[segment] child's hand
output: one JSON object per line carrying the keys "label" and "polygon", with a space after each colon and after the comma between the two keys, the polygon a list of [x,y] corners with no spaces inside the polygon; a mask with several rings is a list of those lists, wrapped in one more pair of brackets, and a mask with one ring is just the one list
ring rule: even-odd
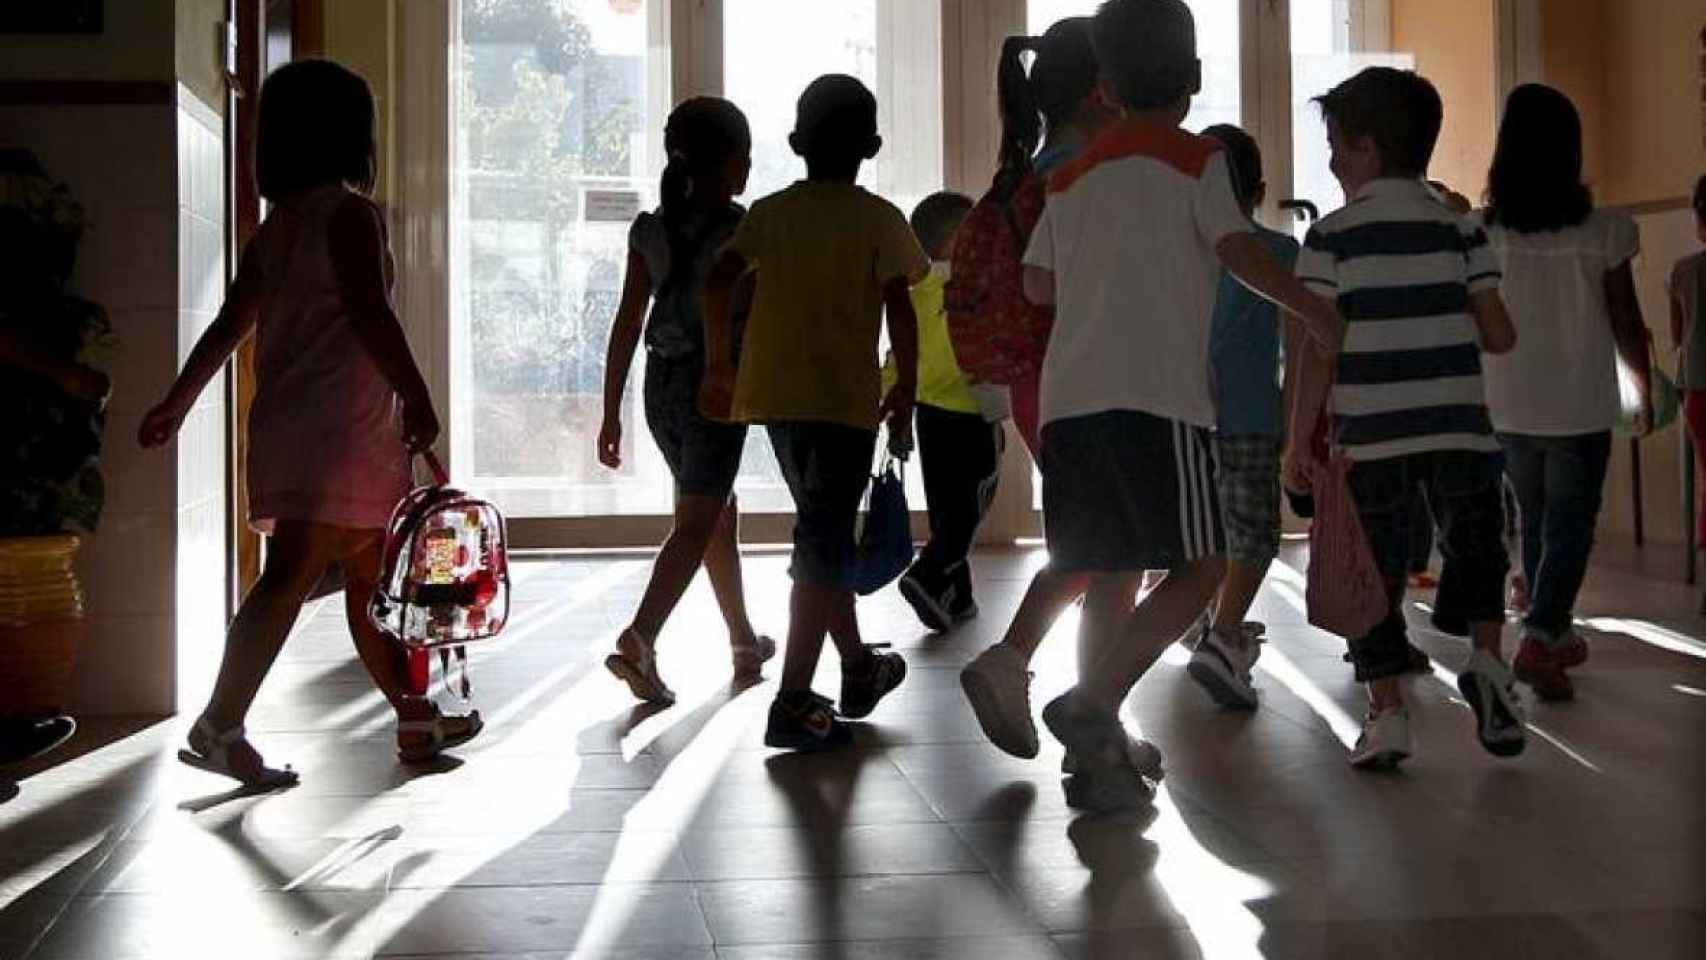
{"label": "child's hand", "polygon": [[170,401],[166,401],[156,406],[145,415],[140,426],[138,436],[140,445],[145,448],[155,448],[170,442],[178,433],[186,412]]}
{"label": "child's hand", "polygon": [[701,415],[713,421],[726,422],[731,418],[732,410],[734,373],[728,366],[723,364],[708,365],[700,387],[698,403]]}
{"label": "child's hand", "polygon": [[605,417],[597,441],[597,455],[600,463],[610,469],[619,469],[621,465],[621,450],[622,428],[620,419],[615,417]]}
{"label": "child's hand", "polygon": [[431,448],[441,433],[441,426],[429,398],[425,396],[404,400],[403,415],[404,441],[410,452],[418,452]]}
{"label": "child's hand", "polygon": [[1639,405],[1632,422],[1631,428],[1635,436],[1643,438],[1651,434],[1654,422],[1654,409],[1650,392],[1644,392],[1639,399]]}
{"label": "child's hand", "polygon": [[912,447],[912,419],[916,388],[915,384],[910,382],[897,382],[886,393],[879,407],[878,420],[887,426],[891,453],[897,457],[903,458],[911,453]]}
{"label": "child's hand", "polygon": [[1294,445],[1288,444],[1283,456],[1282,467],[1282,482],[1284,487],[1294,493],[1305,494],[1312,492],[1312,483],[1316,465],[1314,455],[1308,449],[1300,449]]}

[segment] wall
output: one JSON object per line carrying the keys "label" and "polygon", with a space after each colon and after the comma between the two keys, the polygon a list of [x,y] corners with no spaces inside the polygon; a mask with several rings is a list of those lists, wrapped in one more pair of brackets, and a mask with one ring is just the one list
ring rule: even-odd
{"label": "wall", "polygon": [[1698,59],[1701,30],[1706,27],[1706,3],[1701,0],[1622,0],[1607,5],[1603,25],[1606,102],[1613,107],[1604,118],[1607,173],[1601,195],[1607,203],[1635,203],[1685,195],[1706,167],[1706,145],[1702,141]]}
{"label": "wall", "polygon": [[0,38],[0,143],[30,147],[55,177],[69,184],[91,220],[73,280],[74,291],[105,306],[120,344],[109,366],[115,384],[102,457],[108,492],[106,515],[80,557],[91,633],[79,659],[72,708],[83,714],[167,714],[178,707],[180,653],[206,668],[214,664],[224,617],[224,378],[210,386],[174,452],[142,451],[134,441],[142,414],[164,395],[191,343],[211,317],[224,281],[223,135],[218,111],[176,79],[179,66],[206,93],[210,74],[180,47],[180,37],[205,36],[200,49],[211,52],[216,1],[128,0],[108,3],[106,32],[96,37]]}
{"label": "wall", "polygon": [[1575,103],[1582,117],[1584,137],[1584,173],[1588,182],[1601,190],[1606,169],[1605,148],[1606,71],[1604,41],[1604,0],[1548,0],[1543,9],[1542,33],[1544,82],[1561,90]]}
{"label": "wall", "polygon": [[1414,54],[1417,71],[1430,79],[1438,88],[1445,105],[1444,125],[1429,174],[1470,195],[1478,195],[1484,185],[1496,134],[1494,10],[1489,0],[1392,0],[1392,50]]}
{"label": "wall", "polygon": [[[227,0],[176,0],[175,39],[175,73],[178,80],[199,101],[214,110],[216,116],[222,116],[226,107],[222,30],[227,14]],[[108,2],[109,10],[116,4]]]}
{"label": "wall", "polygon": [[377,135],[379,147],[376,199],[387,209],[394,203],[397,82],[397,12],[393,0],[364,0],[358,3],[324,3],[323,40],[324,55],[341,63],[366,79],[375,94]]}

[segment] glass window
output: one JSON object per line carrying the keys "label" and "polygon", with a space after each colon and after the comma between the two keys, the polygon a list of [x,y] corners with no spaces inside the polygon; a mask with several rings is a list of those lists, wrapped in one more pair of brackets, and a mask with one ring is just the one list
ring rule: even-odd
{"label": "glass window", "polygon": [[[1330,153],[1325,124],[1313,99],[1367,67],[1377,65],[1414,69],[1414,55],[1378,50],[1354,52],[1351,26],[1353,3],[1342,0],[1292,0],[1291,22],[1294,197],[1312,202],[1323,215],[1343,205],[1343,193],[1329,168]],[[1307,223],[1299,222],[1296,228],[1299,238],[1307,229]]]}
{"label": "glass window", "polygon": [[[748,204],[805,176],[804,163],[788,147],[798,96],[812,79],[827,73],[845,73],[861,79],[877,97],[883,147],[877,158],[862,169],[859,183],[907,212],[925,196],[942,188],[943,176],[940,5],[912,0],[839,0],[833,3],[803,3],[798,0],[724,0],[724,66],[726,95],[747,113],[754,135],[753,170],[745,200]],[[764,432],[756,429],[750,435],[737,488],[744,509],[786,511],[793,509]],[[924,509],[918,469],[907,471],[914,509]]]}
{"label": "glass window", "polygon": [[596,463],[595,442],[601,421],[604,353],[623,278],[629,225],[635,211],[653,206],[666,93],[652,82],[656,60],[668,57],[655,0],[472,0],[463,4],[453,127],[459,160],[454,186],[452,363],[453,429],[469,478],[514,516],[668,513],[672,506],[670,476],[646,434],[639,399],[644,357],[637,357],[622,410],[626,454],[621,470],[610,471]]}
{"label": "glass window", "polygon": [[[1196,19],[1198,55],[1202,63],[1203,87],[1201,94],[1195,98],[1184,124],[1186,129],[1197,131],[1214,124],[1242,122],[1241,93],[1239,4],[1233,0],[1186,0]],[[1029,0],[1027,29],[1033,35],[1039,35],[1055,22],[1068,17],[1093,15],[1101,0]]]}

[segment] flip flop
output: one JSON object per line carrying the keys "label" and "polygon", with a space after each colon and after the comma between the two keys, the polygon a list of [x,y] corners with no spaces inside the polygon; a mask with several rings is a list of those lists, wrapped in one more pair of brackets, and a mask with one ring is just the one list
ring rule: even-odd
{"label": "flip flop", "polygon": [[231,763],[230,747],[246,739],[245,729],[242,724],[223,732],[214,731],[204,720],[198,720],[194,728],[210,743],[205,752],[198,752],[192,748],[178,750],[177,757],[184,764],[206,772],[230,778],[249,788],[276,789],[294,786],[300,782],[299,774],[287,765],[284,769],[270,768],[262,764],[252,769],[240,770]]}

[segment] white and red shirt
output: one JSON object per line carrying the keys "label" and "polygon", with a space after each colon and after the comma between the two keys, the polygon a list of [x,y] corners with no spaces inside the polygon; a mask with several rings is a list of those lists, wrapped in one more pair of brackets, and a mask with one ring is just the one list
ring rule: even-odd
{"label": "white and red shirt", "polygon": [[1255,230],[1237,204],[1227,162],[1217,141],[1158,124],[1127,122],[1113,125],[1051,177],[1049,198],[1023,262],[1055,273],[1056,318],[1042,372],[1042,423],[1115,410],[1134,410],[1203,427],[1212,427],[1217,419],[1210,381],[1209,343],[1222,266],[1215,248],[1226,236]]}

